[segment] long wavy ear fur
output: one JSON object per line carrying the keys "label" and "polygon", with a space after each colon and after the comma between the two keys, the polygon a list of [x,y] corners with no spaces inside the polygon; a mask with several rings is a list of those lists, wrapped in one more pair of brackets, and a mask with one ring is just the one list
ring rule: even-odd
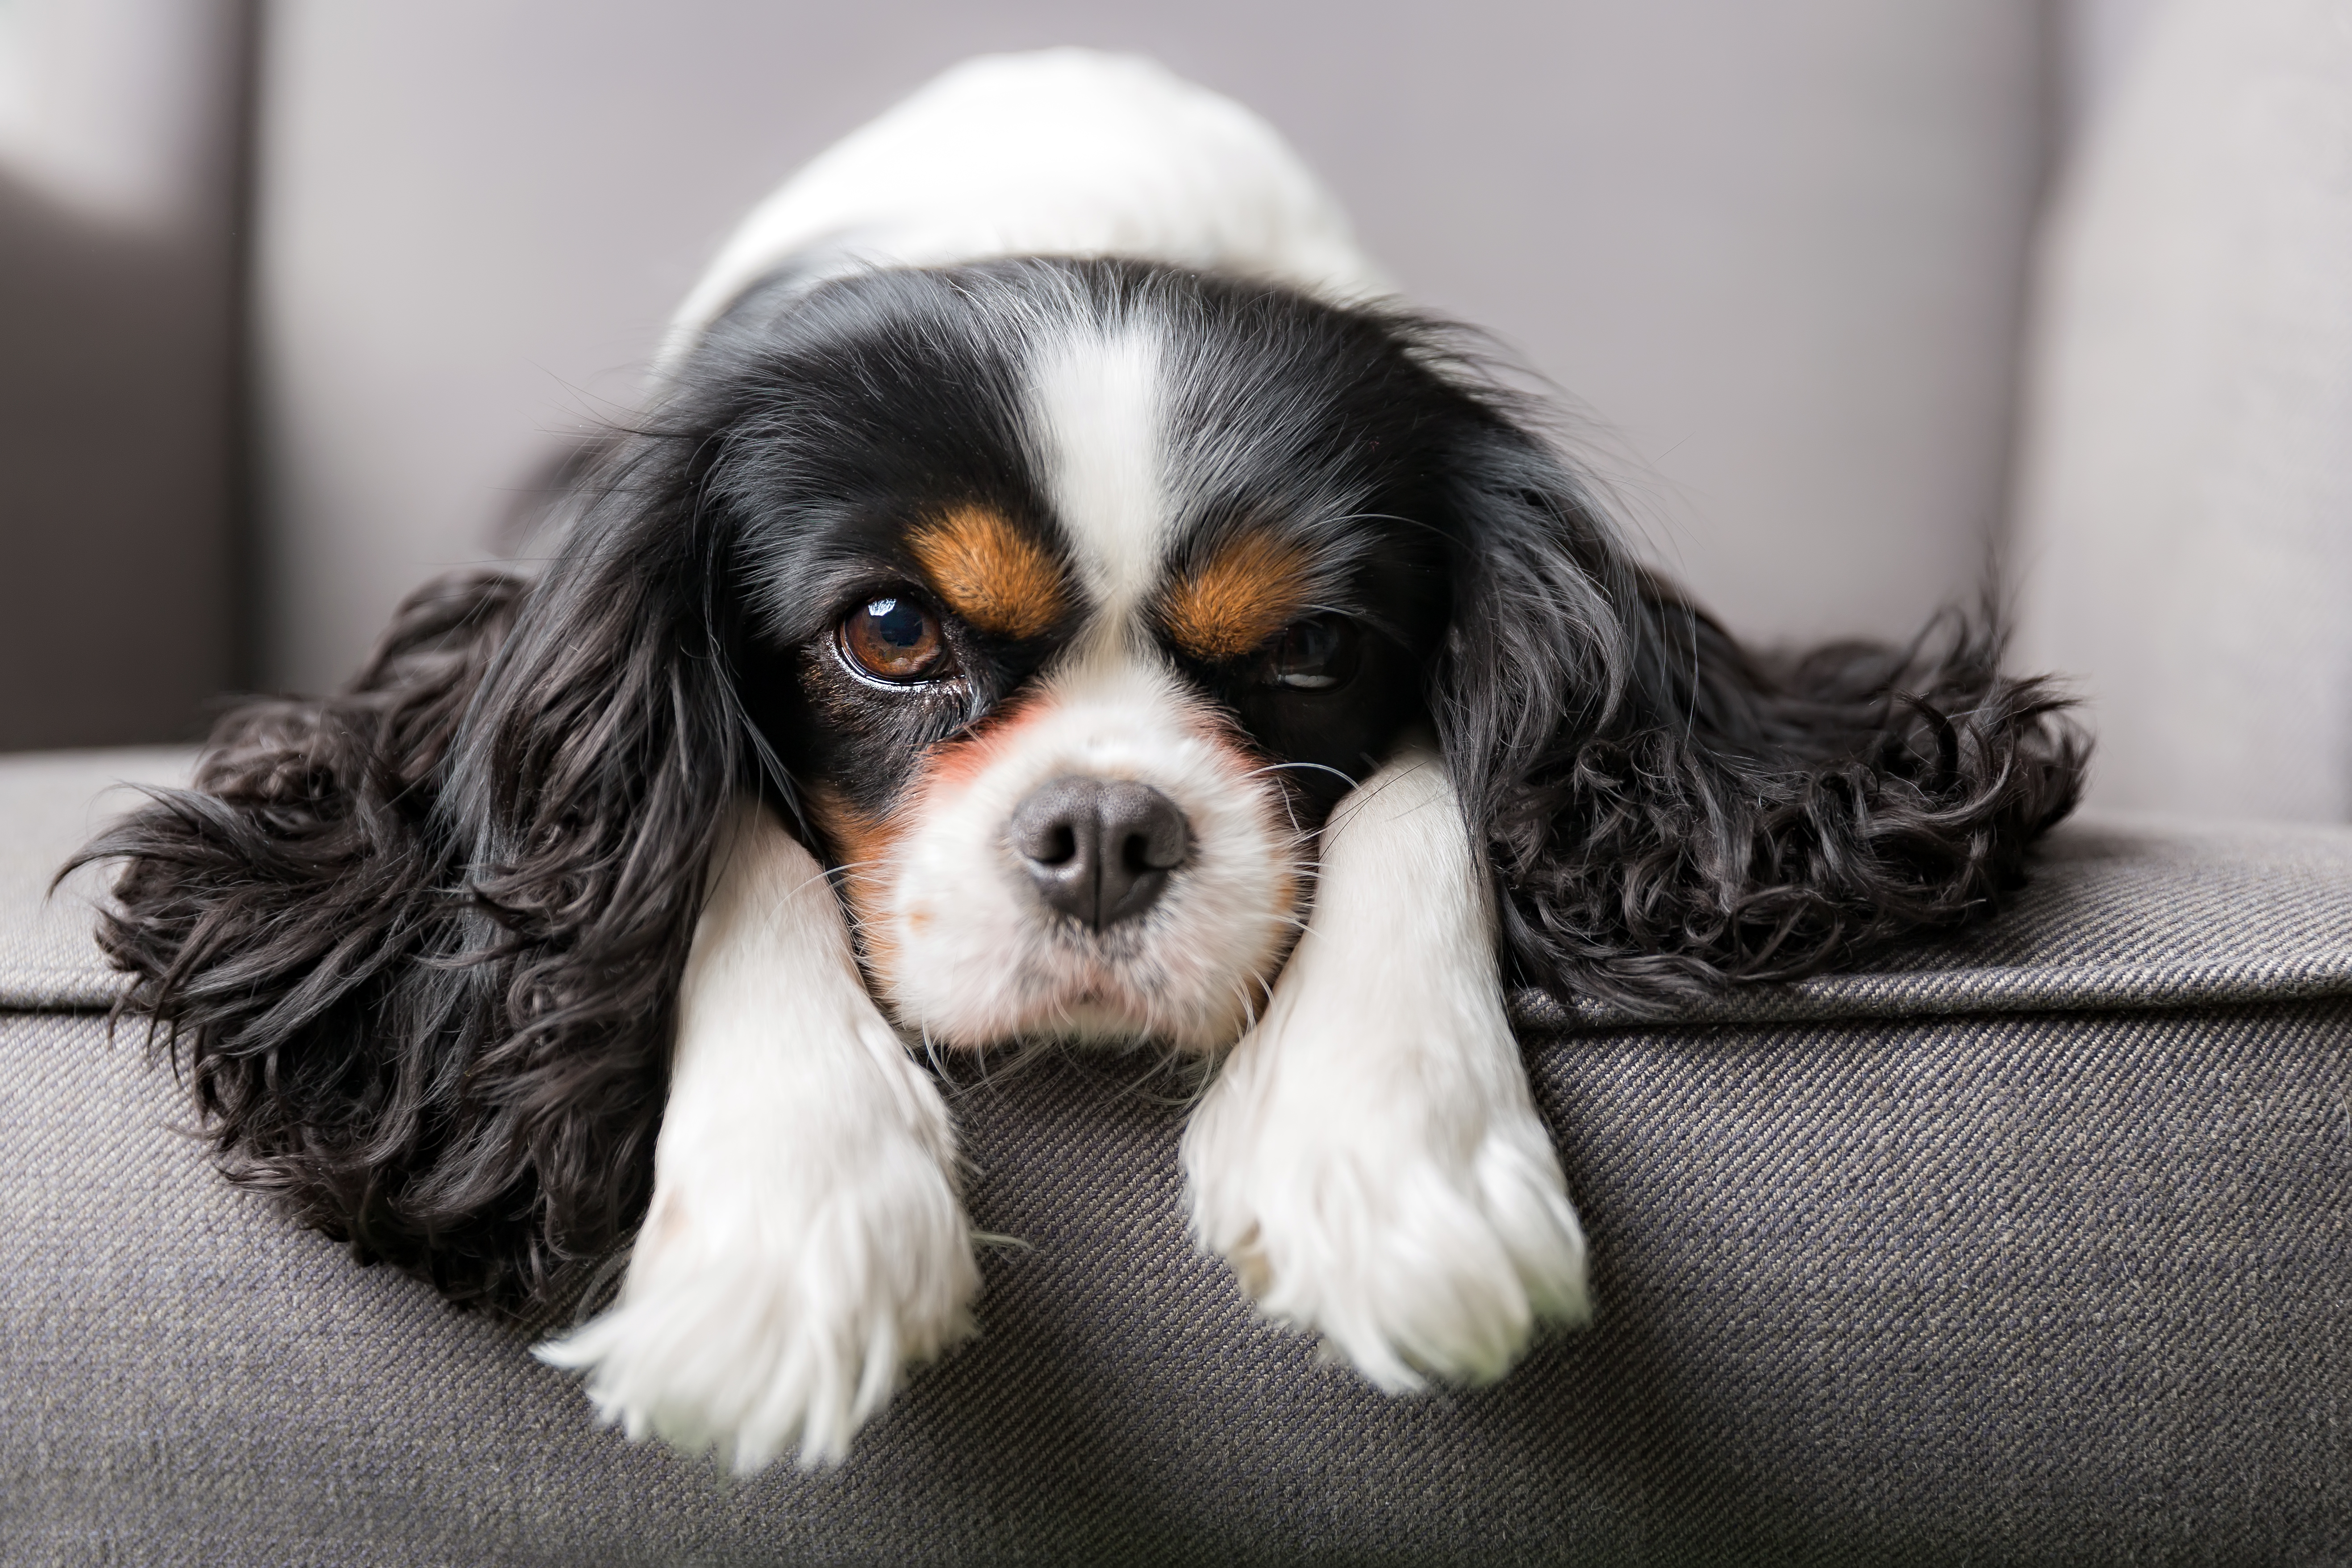
{"label": "long wavy ear fur", "polygon": [[184,1064],[226,1173],[355,1248],[426,1277],[449,1296],[531,1314],[559,1299],[636,1224],[648,1199],[675,997],[716,831],[744,759],[707,599],[704,550],[683,483],[609,479],[568,550],[535,585],[496,573],[446,578],[412,597],[353,687],[329,700],[257,702],[227,716],[214,737],[191,791],[163,791],[79,857],[125,862],[100,941],[133,981],[118,1011],[149,1016],[152,1038]]}
{"label": "long wavy ear fur", "polygon": [[1633,563],[1581,485],[1535,441],[1498,416],[1462,467],[1455,610],[1434,707],[1448,756],[1496,872],[1507,968],[1517,982],[1647,1013],[1728,983],[1791,979],[1844,963],[1911,932],[1948,930],[1988,913],[2022,878],[2027,846],[2076,804],[2089,745],[2051,682],[2003,675],[1998,616],[1948,612],[1906,647],[1846,642],[1787,655],[1749,651],[1665,581]]}

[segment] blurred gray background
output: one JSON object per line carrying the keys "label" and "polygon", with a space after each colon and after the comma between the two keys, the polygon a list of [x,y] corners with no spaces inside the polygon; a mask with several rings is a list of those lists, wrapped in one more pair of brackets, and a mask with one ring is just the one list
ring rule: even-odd
{"label": "blurred gray background", "polygon": [[[193,735],[223,689],[322,689],[347,677],[399,596],[435,571],[478,558],[544,458],[572,434],[631,407],[664,317],[739,214],[796,164],[953,61],[975,52],[1076,43],[1141,51],[1254,107],[1288,136],[1350,207],[1366,244],[1423,303],[1486,327],[1564,394],[1639,538],[1738,631],[1767,639],[1911,632],[1938,604],[1974,594],[1998,548],[2026,595],[2026,654],[2060,656],[2105,701],[2135,678],[2066,639],[2110,565],[2095,558],[2053,601],[2034,575],[2055,555],[2049,518],[2108,492],[2038,410],[2114,404],[2066,366],[2071,321],[2051,321],[2048,298],[2113,291],[2046,247],[2091,202],[2076,187],[2157,54],[2199,0],[1580,0],[1457,5],[923,3],[848,7],[724,0],[0,0],[0,750]],[[2341,815],[2352,777],[2275,801],[2225,779],[2197,801],[2168,798],[2126,738],[2132,771],[2099,784],[2117,802],[2280,815]],[[2242,0],[2243,14],[2326,22],[2297,0]]]}

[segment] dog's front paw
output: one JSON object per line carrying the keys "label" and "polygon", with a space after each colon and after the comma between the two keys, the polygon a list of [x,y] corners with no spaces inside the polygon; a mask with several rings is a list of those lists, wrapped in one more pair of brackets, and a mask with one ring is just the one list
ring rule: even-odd
{"label": "dog's front paw", "polygon": [[1538,1321],[1584,1319],[1584,1240],[1502,1005],[1488,893],[1468,858],[1469,831],[1440,763],[1407,750],[1347,799],[1326,829],[1317,906],[1258,1027],[1239,1043],[1186,1130],[1183,1150],[1195,1233],[1227,1260],[1266,1313],[1320,1336],[1384,1390],[1415,1389],[1428,1377],[1476,1382],[1499,1376],[1526,1347]]}
{"label": "dog's front paw", "polygon": [[588,1373],[587,1390],[602,1415],[638,1439],[656,1435],[688,1453],[712,1450],[737,1473],[751,1473],[795,1447],[804,1466],[839,1461],[856,1431],[888,1402],[908,1363],[929,1359],[967,1332],[978,1278],[962,1206],[935,1156],[914,1141],[884,1137],[859,1153],[836,1149],[842,1163],[803,1192],[758,1191],[758,1178],[661,1194],[638,1241],[620,1301],[569,1338],[540,1347],[543,1360]]}
{"label": "dog's front paw", "polygon": [[1184,1148],[1194,1226],[1203,1243],[1230,1260],[1244,1288],[1268,1315],[1321,1337],[1378,1386],[1391,1393],[1421,1388],[1427,1377],[1477,1384],[1501,1375],[1525,1349],[1538,1321],[1580,1321],[1587,1316],[1583,1237],[1543,1126],[1527,1103],[1428,1102],[1410,1082],[1380,1086],[1387,1098],[1349,1091],[1299,1104],[1277,1091],[1270,1102],[1253,1104],[1247,1071],[1221,1081],[1188,1129]]}
{"label": "dog's front paw", "polygon": [[540,1354],[554,1364],[584,1371],[597,1409],[636,1439],[656,1435],[690,1453],[714,1449],[737,1472],[751,1473],[795,1446],[804,1465],[842,1459],[856,1431],[889,1400],[909,1363],[931,1357],[965,1331],[978,1278],[967,1218],[955,1188],[953,1129],[937,1088],[912,1062],[865,989],[835,895],[815,859],[755,800],[739,806],[682,979],[669,1093],[655,1157],[655,1195],[615,1307]]}

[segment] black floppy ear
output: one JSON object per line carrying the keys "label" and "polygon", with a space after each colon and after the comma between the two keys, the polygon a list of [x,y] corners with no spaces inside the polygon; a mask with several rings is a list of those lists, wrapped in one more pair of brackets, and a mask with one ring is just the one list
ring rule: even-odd
{"label": "black floppy ear", "polygon": [[1760,653],[1744,647],[1672,585],[1633,562],[1583,486],[1537,442],[1498,421],[1457,470],[1454,616],[1434,710],[1456,785],[1496,873],[1507,971],[1516,982],[1643,1010],[1730,982],[1790,979],[1841,963],[1911,931],[1950,929],[1985,913],[2021,879],[2026,847],[2075,805],[2088,747],[2050,682],[2004,676],[1996,617],[1947,613],[1907,646],[1844,642],[1808,651]]}
{"label": "black floppy ear", "polygon": [[332,700],[254,703],[224,720],[188,792],[165,792],[82,854],[125,861],[100,940],[133,981],[123,1003],[183,1055],[224,1166],[235,1181],[274,1194],[296,1217],[430,1279],[449,1296],[529,1311],[559,1295],[637,1223],[648,1197],[677,992],[718,826],[745,757],[710,592],[710,552],[682,464],[649,442],[600,477],[565,549],[535,585],[499,574],[449,578],[410,599],[358,681]]}

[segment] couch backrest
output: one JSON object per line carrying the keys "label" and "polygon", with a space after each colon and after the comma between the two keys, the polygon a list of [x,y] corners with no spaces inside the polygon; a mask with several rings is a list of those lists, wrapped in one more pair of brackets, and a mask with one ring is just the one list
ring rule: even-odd
{"label": "couch backrest", "polygon": [[1226,0],[1182,5],[645,6],[615,0],[515,0],[492,7],[436,0],[403,5],[289,5],[272,10],[263,110],[259,312],[273,516],[270,679],[311,687],[345,674],[399,595],[435,568],[468,558],[561,433],[629,405],[662,322],[730,223],[785,172],[954,60],[980,51],[1071,42],[1142,51],[1265,114],[1339,191],[1371,249],[1423,300],[1493,329],[1623,437],[1628,499],[1661,555],[1744,629],[1769,634],[1909,630],[1938,601],[1973,586],[2000,504],[2015,321],[2043,153],[2042,8],[2029,0],[1797,0],[1763,9],[1735,0],[1658,7],[1570,3],[1284,7]]}
{"label": "couch backrest", "polygon": [[2160,12],[2060,193],[2047,233],[2012,552],[2024,586],[2022,659],[2080,675],[2102,735],[2093,797],[2104,804],[2198,814],[2338,821],[2352,815],[2352,41],[2340,7],[2314,0],[2178,0]]}
{"label": "couch backrest", "polygon": [[235,530],[240,367],[238,210],[249,5],[243,0],[16,0],[0,8],[0,751],[194,736],[206,724],[205,701],[233,679],[240,544]]}

